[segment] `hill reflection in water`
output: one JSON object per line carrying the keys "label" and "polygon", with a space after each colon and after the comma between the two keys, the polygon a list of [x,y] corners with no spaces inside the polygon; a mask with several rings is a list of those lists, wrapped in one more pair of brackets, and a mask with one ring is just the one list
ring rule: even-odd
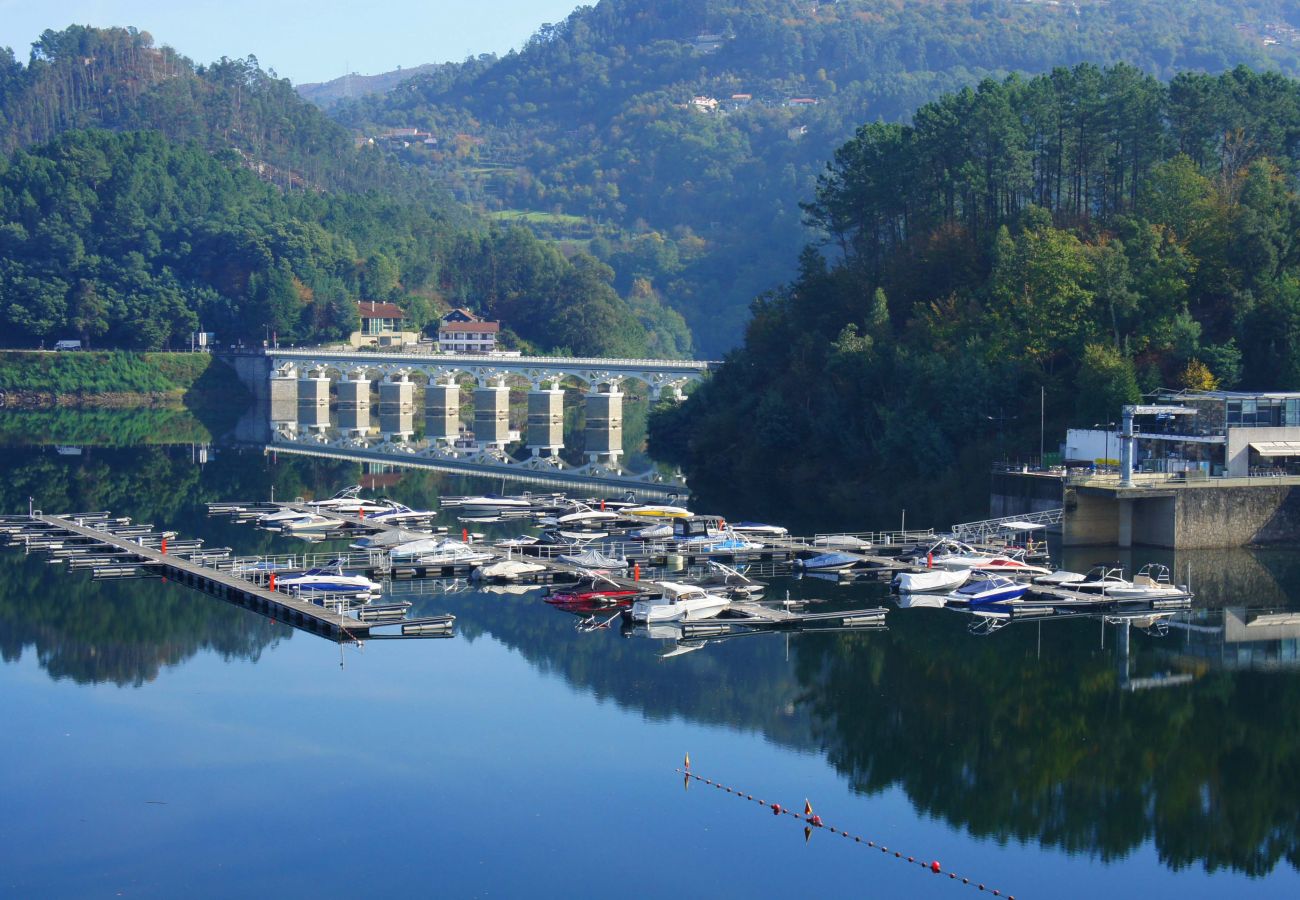
{"label": "hill reflection in water", "polygon": [[[1164,865],[1260,875],[1300,862],[1300,680],[1295,651],[1300,625],[1272,617],[1287,609],[1300,578],[1300,553],[1233,551],[1192,557],[1198,607],[1163,638],[1134,631],[1121,643],[1116,628],[1088,618],[1012,625],[984,638],[967,633],[968,617],[941,609],[892,610],[884,633],[746,637],[666,660],[658,644],[610,630],[579,634],[572,617],[541,604],[540,594],[438,593],[419,599],[415,612],[457,613],[459,641],[494,640],[520,656],[539,674],[655,721],[683,720],[721,726],[803,752],[820,753],[855,790],[870,796],[901,789],[915,810],[981,838],[1028,843],[1116,863],[1150,842]],[[290,636],[287,629],[209,598],[155,581],[98,584],[10,551],[0,554],[0,652],[11,663],[30,647],[50,678],[141,687],[201,652],[254,662]],[[319,494],[359,479],[357,466],[226,453],[199,467],[183,450],[95,450],[71,459],[42,452],[0,451],[5,512],[24,508],[30,492],[52,509],[112,509],[248,552],[270,549],[277,539],[204,515],[207,500],[249,498]],[[884,601],[882,586],[776,581],[772,591],[862,605]],[[393,496],[426,507],[442,493],[470,490],[466,479],[421,472],[386,486]],[[1168,674],[1192,676],[1163,689],[1138,690]]]}

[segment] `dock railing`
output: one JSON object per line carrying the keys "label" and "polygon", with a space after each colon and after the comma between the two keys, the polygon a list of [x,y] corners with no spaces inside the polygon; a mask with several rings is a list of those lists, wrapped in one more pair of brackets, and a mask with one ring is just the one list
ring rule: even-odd
{"label": "dock railing", "polygon": [[1022,523],[1047,526],[1062,524],[1064,508],[1053,509],[958,524],[952,527],[952,534],[959,540],[969,543],[982,543],[992,536],[1009,537],[1011,533],[1006,526]]}

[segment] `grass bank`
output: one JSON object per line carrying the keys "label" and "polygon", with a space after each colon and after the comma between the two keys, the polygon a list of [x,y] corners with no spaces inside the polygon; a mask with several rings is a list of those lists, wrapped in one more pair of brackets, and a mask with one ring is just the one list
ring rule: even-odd
{"label": "grass bank", "polygon": [[145,353],[122,351],[76,351],[72,352],[4,351],[0,353],[0,392],[6,393],[9,406],[136,406],[169,401],[192,408],[244,405],[251,399],[231,368],[205,353]]}

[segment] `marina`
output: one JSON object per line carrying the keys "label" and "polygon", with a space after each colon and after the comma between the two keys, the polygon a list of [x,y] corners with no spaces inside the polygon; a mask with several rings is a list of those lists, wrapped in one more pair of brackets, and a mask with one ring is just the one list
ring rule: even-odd
{"label": "marina", "polygon": [[[891,593],[895,575],[938,573],[945,528],[858,532],[842,527],[783,533],[779,522],[737,527],[734,534],[763,547],[681,547],[701,527],[709,544],[731,542],[716,516],[701,515],[670,539],[659,524],[594,518],[583,528],[543,525],[530,515],[469,516],[458,498],[516,497],[496,482],[439,482],[435,493],[419,473],[359,492],[369,506],[384,498],[434,514],[410,527],[334,510],[341,527],[304,538],[254,525],[264,514],[321,515],[321,503],[362,480],[322,463],[233,456],[204,470],[205,501],[169,506],[102,494],[100,503],[70,499],[0,520],[0,569],[11,586],[40,578],[50,592],[0,595],[10,631],[43,648],[0,672],[52,670],[167,703],[174,683],[185,707],[220,722],[257,703],[280,736],[347,755],[340,782],[351,798],[346,818],[380,834],[384,821],[430,830],[424,804],[393,799],[385,758],[401,762],[400,779],[450,803],[471,805],[496,795],[467,778],[448,784],[425,770],[425,761],[471,753],[530,808],[621,810],[608,824],[569,827],[569,837],[636,839],[627,822],[713,835],[718,851],[760,844],[774,860],[787,854],[780,834],[680,819],[684,808],[711,819],[726,812],[657,786],[659,767],[679,763],[684,749],[710,770],[757,758],[743,778],[773,797],[809,794],[818,814],[835,823],[880,821],[886,798],[854,789],[867,771],[889,772],[890,784],[941,779],[950,759],[983,779],[1001,779],[998,795],[1043,799],[1037,784],[1071,713],[1152,749],[1150,735],[1183,733],[1160,698],[1209,692],[1220,664],[1248,679],[1258,666],[1285,673],[1295,614],[1250,557],[1147,557],[1127,551],[1043,551],[1040,539],[995,524],[960,535],[977,560],[1024,557],[1025,567],[1084,578],[1099,558],[1131,584],[1147,562],[1158,561],[1196,583],[1195,596],[1144,602],[1025,579],[1025,595],[1013,604],[957,605],[944,594]],[[937,826],[918,813],[914,840],[879,825],[869,837],[888,846],[930,845],[945,871],[972,872],[1027,896],[1047,891],[1047,873],[1023,866],[1024,847],[989,851],[975,810],[987,807],[987,792],[950,785]],[[309,785],[296,759],[259,759],[253,745],[196,732],[194,749],[173,744],[187,725],[154,732],[127,713],[134,726],[182,760],[206,742],[233,749],[231,766],[254,783]],[[660,581],[726,596],[725,606],[709,618],[638,623],[629,616],[635,597],[654,601]],[[369,599],[291,596],[281,582],[314,571],[338,571],[381,586]],[[392,560],[389,550],[414,540],[461,541],[489,559],[448,569]],[[1093,885],[1132,871],[1123,859],[1100,871],[1083,867],[1045,835],[1031,837],[1039,853]],[[538,829],[522,810],[494,824],[559,852],[553,819]],[[178,804],[194,790],[164,772],[136,785],[138,796]],[[1088,761],[1048,785],[1084,778],[1129,792],[1123,772]],[[184,661],[141,671],[142,658],[182,645],[187,633],[212,634]],[[980,759],[1007,736],[1025,749],[1014,779]],[[1159,797],[1177,756],[1160,738],[1148,782]],[[222,502],[221,497],[270,497],[266,481],[245,479],[261,466],[266,473],[303,473],[275,485],[276,501]],[[837,871],[836,848],[822,833],[797,846]],[[903,894],[917,887],[905,866],[896,877],[864,860],[869,875]],[[835,552],[850,555],[849,567],[821,573],[795,563]],[[590,552],[625,566],[603,573],[558,558]],[[521,756],[501,740],[503,730],[527,732],[536,752]],[[1105,814],[1069,802],[1071,828],[1087,828]],[[438,842],[467,853],[478,841],[435,826]],[[1046,696],[1040,701],[1010,686],[1022,670]],[[1218,614],[1224,598],[1258,598],[1259,607]],[[543,541],[548,529],[582,532],[576,545]],[[482,883],[479,873],[452,865],[450,877],[465,885]],[[214,674],[195,695],[188,675],[206,665]],[[309,818],[341,822],[337,814],[308,802]],[[1022,729],[1011,709],[1025,703],[1035,727]],[[543,568],[488,576],[504,562]],[[1111,691],[1129,698],[1116,722]],[[1211,707],[1196,705],[1192,720],[1202,727]],[[355,845],[375,852],[377,842],[357,834]],[[574,493],[597,513],[601,498]],[[557,772],[556,759],[588,761]],[[597,759],[593,747],[613,747],[610,759]],[[221,589],[255,599],[230,601]],[[320,803],[336,804],[332,784]],[[152,634],[170,621],[178,631]]]}

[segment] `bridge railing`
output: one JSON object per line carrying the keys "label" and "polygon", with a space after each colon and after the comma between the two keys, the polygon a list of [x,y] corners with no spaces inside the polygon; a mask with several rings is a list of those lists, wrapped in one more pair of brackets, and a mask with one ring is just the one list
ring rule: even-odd
{"label": "bridge railing", "polygon": [[653,359],[536,356],[526,357],[401,351],[396,352],[372,351],[310,350],[305,349],[275,350],[266,350],[267,357],[274,359],[314,359],[321,358],[354,360],[408,358],[424,361],[445,361],[449,363],[469,363],[481,366],[499,365],[504,367],[519,368],[539,366],[607,368],[611,367],[630,368],[655,368],[705,371],[720,364],[720,361]]}

